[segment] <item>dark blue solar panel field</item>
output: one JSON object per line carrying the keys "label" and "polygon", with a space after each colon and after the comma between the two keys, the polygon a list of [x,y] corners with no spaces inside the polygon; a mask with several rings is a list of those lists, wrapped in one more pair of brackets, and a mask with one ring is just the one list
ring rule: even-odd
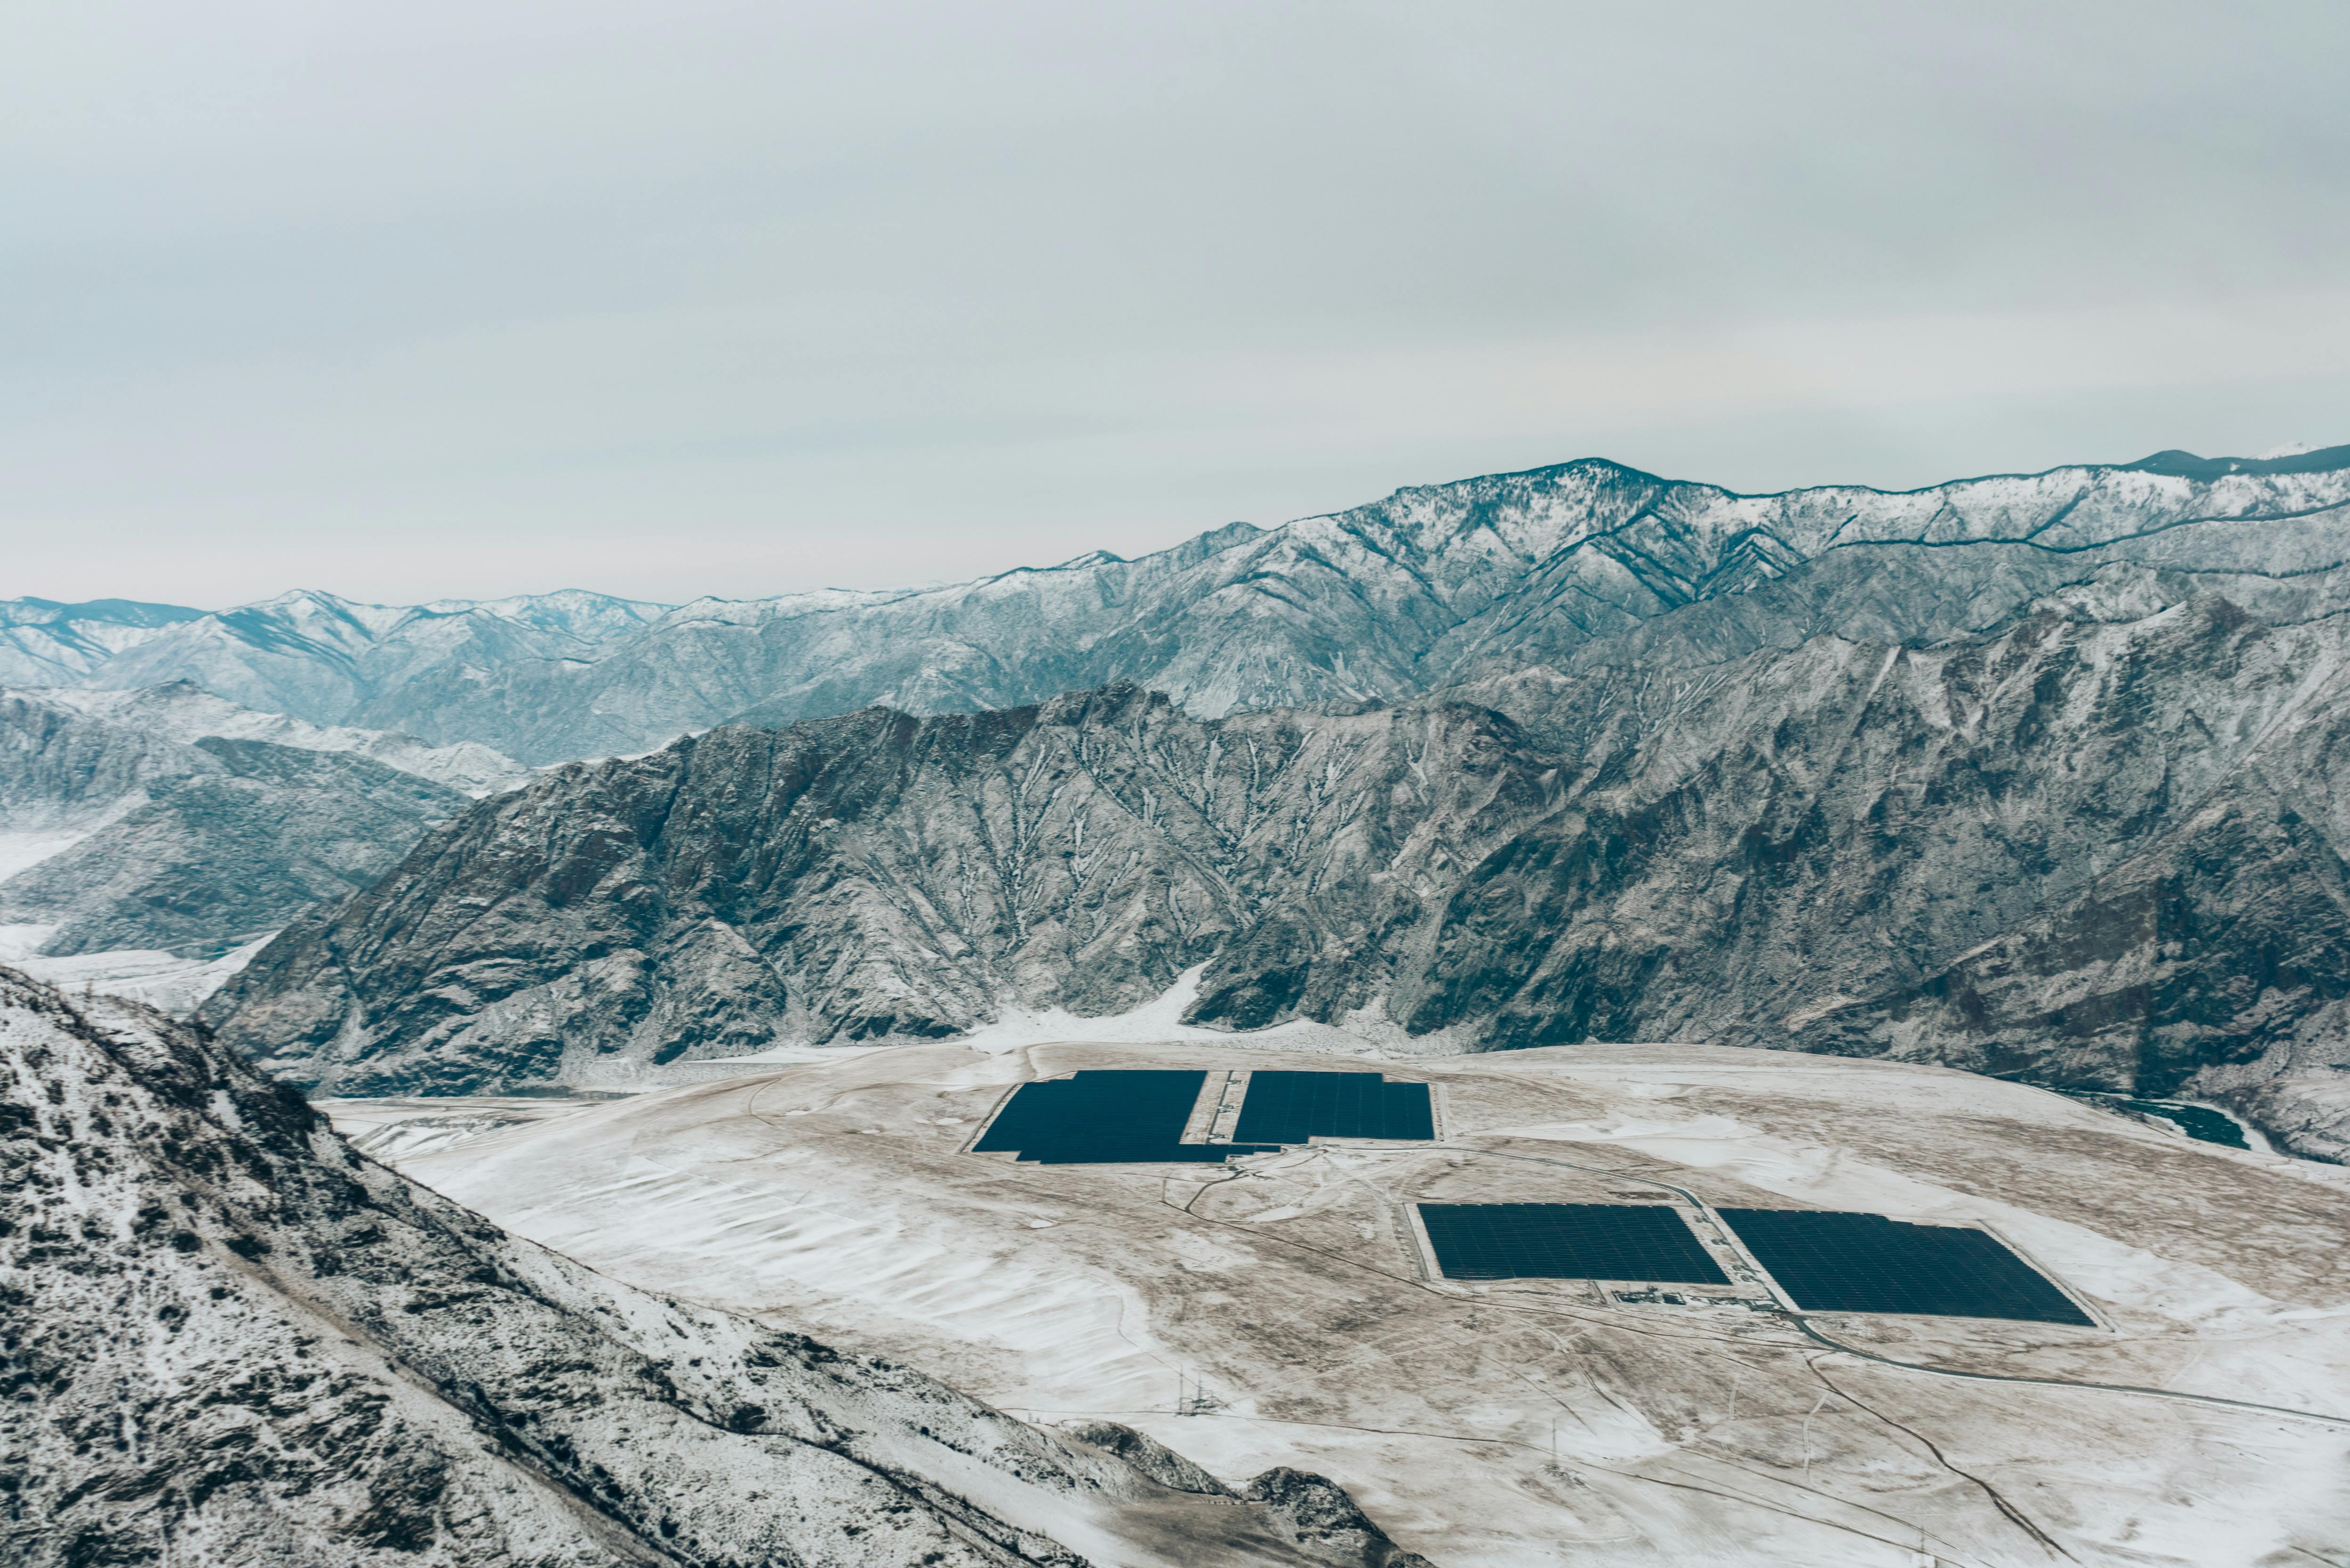
{"label": "dark blue solar panel field", "polygon": [[1019,1160],[1048,1164],[1160,1163],[1215,1163],[1236,1154],[1265,1152],[1265,1148],[1232,1144],[1182,1144],[1180,1139],[1207,1075],[1199,1070],[1087,1070],[1068,1078],[1021,1085],[973,1147],[974,1152],[1018,1152]]}
{"label": "dark blue solar panel field", "polygon": [[1387,1082],[1377,1073],[1258,1072],[1251,1075],[1233,1143],[1184,1143],[1180,1140],[1208,1075],[1203,1070],[1083,1070],[1070,1078],[1021,1085],[972,1147],[974,1152],[1016,1152],[1021,1161],[1046,1164],[1215,1163],[1236,1155],[1263,1153],[1317,1136],[1430,1139],[1434,1133],[1427,1085]]}
{"label": "dark blue solar panel field", "polygon": [[1257,1071],[1251,1074],[1246,1096],[1234,1137],[1241,1141],[1294,1145],[1319,1137],[1427,1140],[1434,1137],[1433,1118],[1428,1085],[1388,1080],[1377,1073]]}
{"label": "dark blue solar panel field", "polygon": [[1867,1213],[1742,1209],[1719,1210],[1746,1247],[1802,1309],[1954,1316],[2094,1325],[2094,1321],[2052,1283],[1990,1233],[1973,1228],[1910,1224]]}
{"label": "dark blue solar panel field", "polygon": [[1534,1203],[1421,1204],[1417,1206],[1443,1275],[1449,1279],[1574,1278],[1726,1285],[1731,1282],[1676,1210],[1661,1205],[1552,1204]]}

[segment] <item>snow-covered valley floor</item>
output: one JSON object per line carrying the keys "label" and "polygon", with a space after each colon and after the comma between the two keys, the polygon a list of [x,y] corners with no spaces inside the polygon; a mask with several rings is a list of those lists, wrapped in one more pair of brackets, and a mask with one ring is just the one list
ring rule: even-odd
{"label": "snow-covered valley floor", "polygon": [[[1399,1540],[1445,1568],[1546,1564],[2282,1564],[2350,1561],[2350,1169],[2220,1147],[2036,1090],[1929,1067],[1687,1045],[1597,1046],[1365,1064],[1435,1085],[1440,1145],[1324,1144],[1221,1167],[1040,1167],[962,1150],[1011,1085],[1089,1066],[1177,1066],[1331,1068],[1331,1056],[1191,1041],[866,1051],[610,1101],[332,1101],[325,1106],[362,1146],[504,1225],[627,1281],[896,1356],[1040,1423],[1102,1416],[1138,1427],[1227,1478],[1284,1463],[1330,1474]],[[1585,1282],[1458,1284],[1430,1277],[1405,1207],[1412,1201],[1669,1199],[1713,1206],[1803,1204],[1988,1225],[2072,1291],[2099,1327],[1783,1313],[1753,1283],[1748,1306],[1626,1305]],[[2214,1403],[2072,1385],[2094,1383],[2202,1396]]]}

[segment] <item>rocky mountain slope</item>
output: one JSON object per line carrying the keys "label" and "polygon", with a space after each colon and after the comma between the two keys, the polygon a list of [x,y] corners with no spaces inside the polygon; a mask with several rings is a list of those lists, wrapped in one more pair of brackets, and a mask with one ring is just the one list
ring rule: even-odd
{"label": "rocky mountain slope", "polygon": [[[476,745],[432,750],[407,737],[317,728],[244,711],[183,686],[141,692],[0,691],[0,849],[8,853],[0,889],[0,922],[17,951],[64,955],[140,949],[207,958],[270,932],[320,900],[338,900],[373,882],[433,823],[461,812],[470,796],[419,774],[427,769],[481,786],[526,776],[517,766]],[[287,742],[232,738],[236,733],[278,735]],[[369,753],[410,764],[417,773],[371,759]]]}
{"label": "rocky mountain slope", "polygon": [[993,713],[924,719],[878,709],[775,731],[728,727],[633,761],[567,767],[436,832],[375,888],[292,927],[209,1005],[228,1036],[300,1081],[345,1094],[610,1081],[636,1064],[739,1054],[777,1043],[949,1034],[1017,1005],[1105,1014],[1139,1004],[1204,964],[1191,1022],[1246,1029],[1306,1017],[1426,1049],[1666,1038],[1915,1057],[2067,1085],[2235,1097],[2314,1153],[2340,1113],[2326,1095],[2350,1063],[2350,809],[2334,776],[2349,749],[2345,618],[2275,626],[2208,593],[2126,622],[2053,600],[1993,634],[1925,649],[1822,636],[1692,673],[1656,665],[1521,671],[1446,699],[1200,719],[1130,685]]}
{"label": "rocky mountain slope", "polygon": [[12,1196],[1,1236],[0,1557],[33,1568],[148,1563],[659,1565],[1060,1565],[1088,1561],[1337,1568],[1413,1566],[1328,1483],[1280,1469],[1258,1478],[1249,1501],[1159,1481],[1115,1454],[1026,1427],[911,1371],[621,1285],[511,1236],[352,1152],[300,1098],[277,1089],[201,1033],[124,1002],[82,1003],[0,970],[0,1178]]}
{"label": "rocky mountain slope", "polygon": [[442,742],[473,740],[533,763],[638,752],[735,717],[774,724],[881,703],[921,714],[1013,706],[1124,679],[1168,691],[1197,717],[1268,707],[1413,695],[1537,662],[1567,663],[1682,611],[1804,574],[1809,618],[1707,617],[1649,640],[1650,657],[1706,663],[1824,631],[1921,644],[1990,629],[2043,597],[2125,571],[2228,578],[2237,597],[2291,596],[2299,579],[2350,560],[2350,446],[2275,460],[2206,460],[2174,452],[2132,463],[1969,480],[1907,493],[1835,486],[1754,497],[1591,461],[1400,491],[1381,502],[1267,530],[1238,523],[1136,561],[1103,555],[935,590],[699,601],[675,609],[576,594],[399,610],[305,594],[150,629],[135,644],[64,680],[115,688],[187,679],[224,698],[318,722],[402,730]]}

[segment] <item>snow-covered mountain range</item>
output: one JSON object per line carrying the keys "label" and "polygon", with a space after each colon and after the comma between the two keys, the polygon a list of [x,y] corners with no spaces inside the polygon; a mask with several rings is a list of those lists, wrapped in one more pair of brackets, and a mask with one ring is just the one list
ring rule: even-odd
{"label": "snow-covered mountain range", "polygon": [[[597,1083],[772,1045],[942,1035],[1041,1008],[1099,1015],[1183,992],[1191,1024],[1242,1029],[1305,1019],[1420,1050],[1663,1036],[1913,1056],[2070,1085],[2224,1097],[2309,1154],[2350,1152],[2340,1075],[2350,958],[2350,818],[2337,789],[2350,588],[2350,446],[2272,460],[2154,459],[1891,493],[1837,487],[1749,497],[1591,462],[1401,492],[1378,504],[1264,531],[1238,524],[1136,562],[1100,556],[942,589],[658,606],[579,595],[381,610],[306,595],[212,616],[65,609],[11,629],[101,650],[40,703],[84,725],[243,692],[300,718],[267,746],[364,720],[425,738],[338,742],[397,768],[464,756],[478,790],[509,776],[465,746],[567,764],[427,830],[434,806],[362,834],[381,854],[306,911],[285,879],[287,930],[208,1005],[225,1033],[307,1083],[359,1092]],[[57,859],[0,886],[4,904],[39,879],[56,909],[123,885]]]}
{"label": "snow-covered mountain range", "polygon": [[183,679],[232,701],[320,723],[404,732],[440,744],[471,740],[531,763],[639,752],[735,717],[782,723],[881,703],[920,715],[1010,706],[1122,680],[1169,692],[1193,715],[1419,693],[1534,663],[1570,661],[1691,605],[1738,596],[1810,566],[1810,615],[1762,627],[1715,618],[1705,642],[1655,640],[1646,656],[1707,662],[1823,629],[1919,642],[1991,628],[2032,602],[2124,565],[2215,579],[2254,579],[2262,594],[2350,558],[2350,446],[2269,460],[2207,460],[2182,453],[1892,493],[1838,486],[1752,497],[1593,461],[1400,491],[1376,504],[1265,530],[1238,523],[1134,561],[1100,554],[940,589],[705,599],[672,607],[578,592],[384,608],[305,592],[215,614],[108,601],[72,607],[23,600],[0,611],[0,681],[139,688]]}
{"label": "snow-covered mountain range", "polygon": [[290,928],[209,1004],[226,1034],[301,1081],[356,1094],[624,1084],[649,1064],[751,1054],[782,1043],[940,1037],[1017,1010],[1114,1014],[1153,1000],[1201,965],[1186,1023],[1249,1029],[1309,1020],[1420,1052],[1661,1038],[1908,1057],[2077,1086],[2236,1099],[2314,1154],[2350,1147],[2314,1106],[2350,1065],[2350,635],[2341,618],[2274,628],[2208,594],[2119,626],[2046,607],[1992,636],[1927,649],[1826,637],[1729,662],[1700,681],[1673,670],[1524,671],[1459,699],[1196,719],[1132,685],[967,718],[868,711],[779,731],[728,726],[639,760],[569,767],[440,829],[377,888]]}

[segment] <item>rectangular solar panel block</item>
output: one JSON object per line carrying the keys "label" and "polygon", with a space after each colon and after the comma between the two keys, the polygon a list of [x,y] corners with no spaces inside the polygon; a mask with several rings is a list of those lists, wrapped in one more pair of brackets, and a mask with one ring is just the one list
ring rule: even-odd
{"label": "rectangular solar panel block", "polygon": [[1744,1245],[1804,1310],[1937,1315],[2095,1325],[2094,1321],[2054,1284],[1989,1232],[1970,1227],[1912,1224],[1873,1214],[1828,1211],[1726,1209],[1720,1211]]}
{"label": "rectangular solar panel block", "polygon": [[1083,1070],[1070,1078],[1020,1085],[972,1147],[974,1152],[1015,1152],[1020,1161],[1044,1164],[1211,1163],[1266,1149],[1238,1145],[1187,1145],[1179,1141],[1206,1079],[1203,1070]]}
{"label": "rectangular solar panel block", "polygon": [[1728,1285],[1731,1282],[1676,1209],[1655,1205],[1502,1203],[1491,1204],[1421,1204],[1417,1206],[1443,1275],[1450,1279],[1575,1278]]}
{"label": "rectangular solar panel block", "polygon": [[1424,1083],[1389,1082],[1378,1073],[1337,1072],[1252,1071],[1233,1137],[1242,1141],[1294,1145],[1305,1143],[1315,1137],[1432,1140],[1434,1132],[1429,1088]]}

